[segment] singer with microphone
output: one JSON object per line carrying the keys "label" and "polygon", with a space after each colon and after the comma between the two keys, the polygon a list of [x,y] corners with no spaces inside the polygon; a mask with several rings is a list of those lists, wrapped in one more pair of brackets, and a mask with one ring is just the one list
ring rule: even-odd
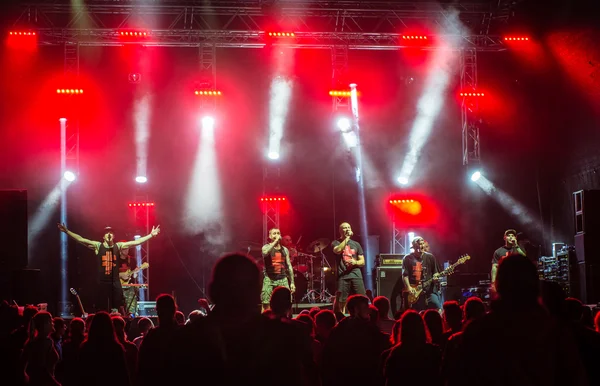
{"label": "singer with microphone", "polygon": [[499,262],[505,257],[509,255],[519,254],[526,257],[525,251],[519,246],[517,239],[517,231],[513,229],[509,229],[504,232],[505,245],[497,249],[494,253],[492,261],[491,277],[492,289],[495,289],[495,283],[497,270]]}
{"label": "singer with microphone", "polygon": [[124,316],[124,301],[123,292],[119,276],[119,268],[120,264],[117,260],[123,250],[139,245],[157,236],[160,232],[160,226],[154,227],[148,235],[141,237],[136,240],[123,242],[115,242],[115,236],[112,228],[108,227],[104,228],[102,241],[93,241],[85,238],[67,229],[66,224],[58,224],[59,230],[86,247],[94,251],[97,257],[97,278],[95,296],[95,311],[121,312]]}
{"label": "singer with microphone", "polygon": [[262,247],[262,253],[264,264],[264,276],[261,294],[262,311],[269,309],[271,294],[276,287],[281,286],[289,289],[293,294],[295,291],[293,268],[290,259],[290,254],[288,249],[281,243],[282,239],[280,229],[274,228],[269,231],[270,243],[266,244]]}
{"label": "singer with microphone", "polygon": [[340,239],[333,241],[332,245],[334,253],[340,256],[337,259],[338,289],[341,293],[339,300],[342,312],[345,312],[346,301],[349,295],[354,294],[366,295],[362,273],[360,267],[365,266],[365,259],[363,249],[359,243],[351,239],[353,233],[349,223],[345,222],[339,225]]}

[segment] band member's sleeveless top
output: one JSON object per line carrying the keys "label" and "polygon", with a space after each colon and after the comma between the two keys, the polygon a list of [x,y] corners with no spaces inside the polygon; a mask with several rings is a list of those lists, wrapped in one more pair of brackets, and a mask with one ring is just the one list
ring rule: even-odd
{"label": "band member's sleeveless top", "polygon": [[104,243],[101,243],[98,253],[98,255],[100,258],[98,266],[98,282],[119,282],[119,268],[117,262],[118,257],[120,253],[118,245],[115,243],[113,246],[108,248],[104,246]]}
{"label": "band member's sleeveless top", "polygon": [[265,266],[265,273],[270,279],[275,280],[279,280],[287,277],[287,266],[286,262],[287,250],[283,245],[280,250],[273,249],[267,254],[262,256],[264,260]]}

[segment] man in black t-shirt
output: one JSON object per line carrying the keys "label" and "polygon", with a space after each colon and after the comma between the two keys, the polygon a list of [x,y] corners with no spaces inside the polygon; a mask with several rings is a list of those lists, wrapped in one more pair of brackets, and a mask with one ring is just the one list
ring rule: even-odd
{"label": "man in black t-shirt", "polygon": [[290,253],[288,249],[281,244],[282,239],[280,229],[274,228],[269,231],[270,243],[266,244],[262,247],[262,254],[264,262],[264,273],[263,284],[261,294],[261,299],[263,311],[269,309],[271,295],[274,289],[279,286],[282,286],[290,289],[291,293],[295,293],[295,287],[293,269],[290,259]]}
{"label": "man in black t-shirt", "polygon": [[109,312],[116,311],[123,312],[123,292],[119,277],[119,269],[120,263],[118,260],[121,254],[121,250],[142,244],[160,233],[160,226],[153,227],[149,234],[136,240],[124,242],[114,242],[115,236],[111,227],[105,227],[102,241],[93,241],[85,238],[67,229],[66,224],[58,224],[58,229],[88,248],[94,250],[96,256],[100,257],[98,267],[97,285],[95,309],[97,311],[105,310]]}
{"label": "man in black t-shirt", "polygon": [[349,223],[345,222],[339,225],[340,239],[333,241],[332,245],[334,253],[338,254],[337,265],[338,289],[341,293],[340,300],[340,308],[344,313],[347,299],[350,294],[356,294],[365,295],[366,292],[360,267],[365,266],[365,259],[363,249],[359,243],[351,239],[353,233]]}
{"label": "man in black t-shirt", "polygon": [[430,253],[423,251],[426,241],[420,237],[416,237],[412,242],[412,248],[414,252],[404,257],[402,265],[403,269],[402,277],[405,289],[414,294],[416,293],[416,286],[432,278],[434,279],[429,286],[423,288],[423,292],[411,308],[420,311],[427,309],[435,309],[439,311],[441,308],[441,296],[438,279],[438,275],[441,270],[436,258]]}
{"label": "man in black t-shirt", "polygon": [[505,245],[497,249],[494,253],[492,261],[491,278],[492,288],[495,289],[495,282],[498,264],[505,257],[509,255],[518,254],[526,256],[525,252],[519,245],[517,239],[517,234],[516,230],[512,229],[507,229],[504,234]]}

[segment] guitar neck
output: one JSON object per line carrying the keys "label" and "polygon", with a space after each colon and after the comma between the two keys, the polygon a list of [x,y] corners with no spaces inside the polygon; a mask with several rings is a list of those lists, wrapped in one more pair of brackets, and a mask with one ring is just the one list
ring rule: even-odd
{"label": "guitar neck", "polygon": [[[439,271],[439,276],[446,276],[450,275],[455,267],[461,264],[462,264],[459,260],[444,270],[440,272]],[[422,284],[422,287],[426,287],[430,285],[433,280],[433,278],[430,278]]]}

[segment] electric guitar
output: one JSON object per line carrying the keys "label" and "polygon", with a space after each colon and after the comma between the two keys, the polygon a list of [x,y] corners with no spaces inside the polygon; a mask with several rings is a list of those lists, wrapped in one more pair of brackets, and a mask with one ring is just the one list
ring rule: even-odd
{"label": "electric guitar", "polygon": [[149,267],[149,263],[145,262],[147,263],[144,263],[140,266],[132,270],[128,269],[128,270],[124,272],[120,272],[119,275],[120,281],[122,285],[127,284],[128,284],[131,279],[132,276],[140,271]]}
{"label": "electric guitar", "polygon": [[79,306],[82,314],[82,318],[84,318],[84,319],[88,317],[88,315],[85,311],[79,295],[77,291],[73,288],[70,288],[70,292],[75,296],[76,296],[78,303]]}
{"label": "electric guitar", "polygon": [[[415,285],[411,285],[411,287],[416,289],[416,293],[414,295],[408,291],[407,299],[409,307],[416,303],[420,296],[423,292],[423,289],[429,287],[433,281],[433,277],[420,284]],[[439,273],[437,277],[448,276],[454,273],[454,269],[459,265],[463,264],[471,258],[468,254],[460,257],[455,263],[451,265],[446,269]]]}

